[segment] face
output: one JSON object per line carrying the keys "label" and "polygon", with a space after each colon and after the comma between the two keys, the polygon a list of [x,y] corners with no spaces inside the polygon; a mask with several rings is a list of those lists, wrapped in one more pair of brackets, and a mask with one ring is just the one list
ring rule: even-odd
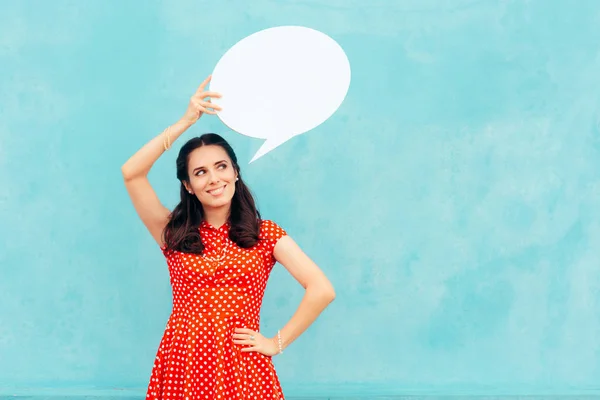
{"label": "face", "polygon": [[235,191],[235,183],[237,174],[233,165],[225,150],[219,146],[213,145],[206,145],[198,148],[192,151],[189,156],[188,169],[189,183],[185,183],[187,190],[197,197],[205,209],[208,208],[215,208],[228,207],[230,204]]}

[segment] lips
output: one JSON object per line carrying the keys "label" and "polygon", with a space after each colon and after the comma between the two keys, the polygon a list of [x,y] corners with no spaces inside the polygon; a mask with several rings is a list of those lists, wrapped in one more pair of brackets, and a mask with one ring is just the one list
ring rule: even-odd
{"label": "lips", "polygon": [[223,193],[226,186],[225,184],[224,186],[215,189],[209,190],[206,192],[214,196],[218,196],[222,194]]}

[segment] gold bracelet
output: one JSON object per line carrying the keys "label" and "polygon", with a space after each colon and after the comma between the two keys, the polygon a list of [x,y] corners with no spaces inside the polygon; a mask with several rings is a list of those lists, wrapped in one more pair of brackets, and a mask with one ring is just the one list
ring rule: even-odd
{"label": "gold bracelet", "polygon": [[168,151],[170,149],[171,145],[170,128],[172,127],[168,126],[163,132],[163,147],[165,151]]}

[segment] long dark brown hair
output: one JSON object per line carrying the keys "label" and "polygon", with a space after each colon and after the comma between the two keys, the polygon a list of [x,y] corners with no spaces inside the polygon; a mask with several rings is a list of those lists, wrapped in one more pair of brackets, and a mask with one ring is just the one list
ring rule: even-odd
{"label": "long dark brown hair", "polygon": [[180,202],[173,210],[163,233],[166,249],[189,253],[202,254],[204,247],[200,234],[199,227],[204,218],[203,206],[195,195],[190,195],[183,182],[189,182],[188,166],[190,153],[197,148],[210,145],[219,146],[225,150],[230,159],[239,179],[235,184],[235,191],[232,199],[230,213],[228,222],[230,223],[229,238],[240,247],[247,248],[254,246],[259,240],[261,217],[250,190],[243,181],[236,155],[229,143],[219,135],[212,133],[208,133],[191,139],[182,146],[176,161],[177,178],[181,182],[180,191]]}

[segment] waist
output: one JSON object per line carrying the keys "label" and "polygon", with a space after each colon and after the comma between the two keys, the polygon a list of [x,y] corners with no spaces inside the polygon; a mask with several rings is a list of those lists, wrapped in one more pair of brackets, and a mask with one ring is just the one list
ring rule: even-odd
{"label": "waist", "polygon": [[195,314],[216,313],[214,312],[232,314],[248,317],[253,317],[256,312],[249,312],[255,307],[249,307],[250,299],[245,290],[240,288],[218,287],[214,288],[204,288],[192,290],[180,291],[174,291],[173,296],[173,313],[190,313]]}

